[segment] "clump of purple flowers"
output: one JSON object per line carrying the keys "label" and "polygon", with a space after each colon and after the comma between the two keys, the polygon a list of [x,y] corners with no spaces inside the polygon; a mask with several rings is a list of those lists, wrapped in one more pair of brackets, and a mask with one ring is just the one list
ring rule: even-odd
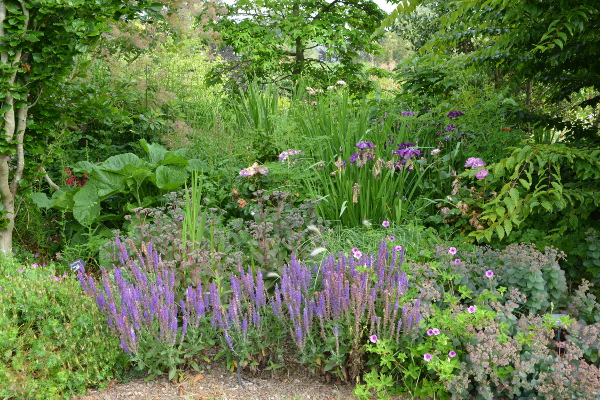
{"label": "clump of purple flowers", "polygon": [[[419,149],[415,148],[416,144],[411,142],[403,142],[398,145],[398,150],[394,151],[393,154],[400,156],[397,167],[400,167],[400,165],[403,165],[413,158],[419,157],[424,154]],[[411,168],[409,164],[409,170],[412,170],[412,166]]]}
{"label": "clump of purple flowers", "polygon": [[456,110],[451,110],[447,115],[448,118],[454,119],[460,116],[463,116],[464,114],[463,112]]}
{"label": "clump of purple flowers", "polygon": [[357,163],[358,166],[361,167],[374,158],[375,152],[376,147],[373,142],[359,141],[355,147],[359,148],[359,153],[353,153],[349,158],[350,163]]}
{"label": "clump of purple flowers", "polygon": [[401,114],[403,116],[415,116],[415,113],[412,111],[402,111]]}

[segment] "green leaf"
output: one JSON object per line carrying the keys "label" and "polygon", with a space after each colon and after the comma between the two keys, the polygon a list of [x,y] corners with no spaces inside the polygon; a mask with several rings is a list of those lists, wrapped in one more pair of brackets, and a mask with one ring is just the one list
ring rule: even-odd
{"label": "green leaf", "polygon": [[137,155],[130,153],[126,153],[110,157],[99,166],[104,170],[124,174],[123,170],[126,165],[130,164],[136,166],[143,166],[143,162],[139,158]]}
{"label": "green leaf", "polygon": [[48,208],[52,207],[53,201],[54,200],[49,199],[45,193],[39,192],[35,192],[30,194],[31,199],[38,207],[43,208]]}
{"label": "green leaf", "polygon": [[176,189],[184,185],[188,178],[188,174],[185,168],[178,168],[170,166],[161,166],[156,169],[155,175],[156,177],[156,185],[159,189],[168,191]]}
{"label": "green leaf", "polygon": [[98,193],[94,184],[89,181],[73,196],[74,205],[73,208],[73,215],[78,222],[85,226],[91,225],[100,215],[100,200],[98,196]]}

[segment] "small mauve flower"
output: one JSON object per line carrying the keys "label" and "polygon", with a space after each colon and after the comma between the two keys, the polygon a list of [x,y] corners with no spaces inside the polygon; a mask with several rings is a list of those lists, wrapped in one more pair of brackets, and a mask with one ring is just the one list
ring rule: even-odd
{"label": "small mauve flower", "polygon": [[488,175],[489,174],[488,170],[482,168],[476,173],[475,177],[480,180],[485,179]]}
{"label": "small mauve flower", "polygon": [[359,251],[354,252],[353,254],[356,259],[360,259],[362,257],[362,253]]}
{"label": "small mauve flower", "polygon": [[35,253],[34,256],[34,258],[38,258],[39,254],[37,253]]}
{"label": "small mauve flower", "polygon": [[393,236],[389,236],[388,239],[391,243],[392,242],[395,240],[395,237]]}
{"label": "small mauve flower", "polygon": [[451,351],[448,353],[449,357],[454,358],[456,356],[456,352],[455,351]]}
{"label": "small mauve flower", "polygon": [[25,271],[21,270],[18,270],[19,273],[23,273]]}
{"label": "small mauve flower", "polygon": [[476,306],[472,306],[468,307],[468,312],[472,314],[476,312]]}
{"label": "small mauve flower", "polygon": [[389,221],[385,220],[387,221],[383,221],[382,224],[383,227],[389,227]]}
{"label": "small mauve flower", "polygon": [[434,149],[431,151],[431,155],[436,155],[440,153],[442,151],[439,149]]}
{"label": "small mauve flower", "polygon": [[33,263],[32,265],[34,268],[38,266],[38,264],[37,263]]}
{"label": "small mauve flower", "polygon": [[494,272],[491,270],[489,270],[485,272],[485,276],[488,278],[492,278],[494,276]]}
{"label": "small mauve flower", "polygon": [[403,250],[403,247],[399,245],[398,245],[394,247],[395,251],[399,252]]}
{"label": "small mauve flower", "polygon": [[60,281],[60,279],[61,278],[57,277],[52,278],[56,280],[56,281]]}
{"label": "small mauve flower", "polygon": [[371,335],[370,337],[369,335],[369,340],[373,343],[377,343],[378,339],[377,335]]}
{"label": "small mauve flower", "polygon": [[458,258],[454,260],[454,264],[459,264],[461,261],[462,260]]}
{"label": "small mauve flower", "polygon": [[434,333],[433,329],[429,329],[427,332],[428,337],[429,336],[433,336],[434,334]]}
{"label": "small mauve flower", "polygon": [[359,251],[360,250],[356,247],[355,246],[352,250],[352,253],[355,253]]}
{"label": "small mauve flower", "polygon": [[434,328],[432,329],[433,335],[438,335],[440,334],[440,330],[438,328]]}
{"label": "small mauve flower", "polygon": [[425,361],[431,361],[432,357],[433,356],[429,353],[425,353],[427,354],[424,354],[424,357]]}
{"label": "small mauve flower", "polygon": [[455,255],[457,253],[457,249],[454,247],[450,247],[448,251],[450,253],[448,254]]}

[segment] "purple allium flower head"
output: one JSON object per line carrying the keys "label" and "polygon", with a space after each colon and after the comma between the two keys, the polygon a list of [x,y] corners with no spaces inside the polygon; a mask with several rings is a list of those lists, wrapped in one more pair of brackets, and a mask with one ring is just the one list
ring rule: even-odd
{"label": "purple allium flower head", "polygon": [[457,253],[457,249],[454,247],[450,247],[448,251],[449,254],[454,255]]}
{"label": "purple allium flower head", "polygon": [[476,173],[475,177],[479,180],[485,179],[489,173],[487,169],[483,168],[482,168]]}
{"label": "purple allium flower head", "polygon": [[440,334],[440,330],[438,328],[434,328],[432,329],[433,335],[438,335]]}
{"label": "purple allium flower head", "polygon": [[463,115],[465,114],[460,111],[456,110],[451,110],[447,115],[447,117],[453,119]]}
{"label": "purple allium flower head", "polygon": [[457,355],[455,351],[451,351],[448,353],[449,357],[453,358]]}
{"label": "purple allium flower head", "polygon": [[433,329],[429,329],[428,331],[427,329],[427,335],[429,336],[433,336],[434,334],[434,333]]}
{"label": "purple allium flower head", "polygon": [[488,270],[485,272],[485,276],[488,278],[492,278],[494,276],[494,272],[492,270]]}
{"label": "purple allium flower head", "polygon": [[461,259],[458,258],[454,260],[454,264],[458,264],[461,263]]}
{"label": "purple allium flower head", "polygon": [[376,335],[371,335],[370,337],[369,335],[369,340],[373,343],[377,343],[378,339],[378,336]]}
{"label": "purple allium flower head", "polygon": [[389,221],[386,220],[382,222],[382,226],[385,227],[389,227],[390,224]]}
{"label": "purple allium flower head", "polygon": [[472,314],[476,312],[476,306],[472,306],[468,307],[468,312]]}
{"label": "purple allium flower head", "polygon": [[423,356],[425,361],[431,361],[432,357],[433,356],[429,353],[425,353],[427,354],[423,354],[425,355]]}
{"label": "purple allium flower head", "polygon": [[471,157],[469,158],[468,158],[465,164],[465,168],[471,168],[473,169],[486,166],[487,165],[481,158]]}

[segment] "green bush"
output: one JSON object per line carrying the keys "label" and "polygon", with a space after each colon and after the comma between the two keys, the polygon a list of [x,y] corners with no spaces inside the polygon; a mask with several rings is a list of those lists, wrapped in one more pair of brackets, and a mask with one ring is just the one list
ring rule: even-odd
{"label": "green bush", "polygon": [[108,329],[106,318],[98,309],[93,300],[84,294],[78,281],[73,275],[56,276],[55,268],[36,265],[21,266],[10,260],[4,258],[0,263],[0,366],[0,398],[33,400],[62,399],[84,391],[87,387],[100,385],[108,380],[120,376],[128,367],[128,358],[119,347],[119,341]]}

